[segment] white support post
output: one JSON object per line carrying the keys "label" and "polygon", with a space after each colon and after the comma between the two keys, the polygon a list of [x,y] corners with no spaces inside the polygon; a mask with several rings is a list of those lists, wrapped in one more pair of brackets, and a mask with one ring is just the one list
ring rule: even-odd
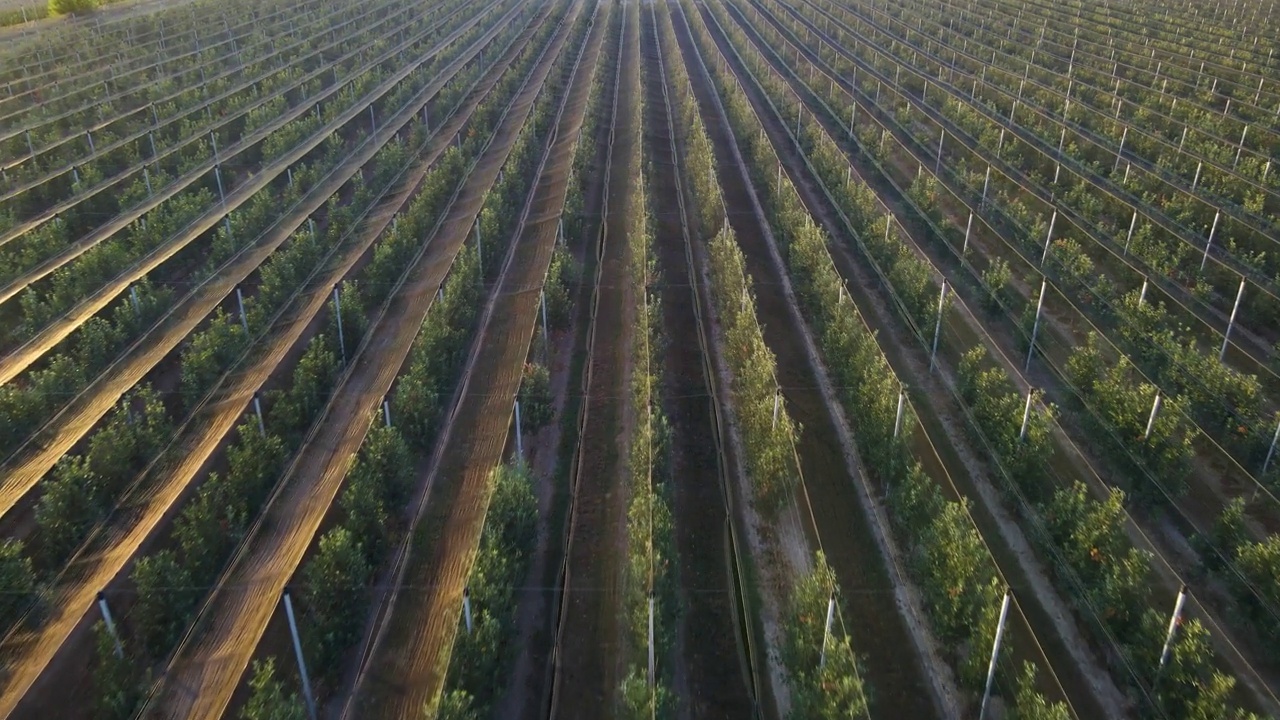
{"label": "white support post", "polygon": [[1154,398],[1152,408],[1146,428],[1143,437],[1144,441],[1149,439],[1162,402],[1160,391],[1158,389]]}
{"label": "white support post", "polygon": [[897,404],[896,415],[893,434],[894,439],[898,438],[901,432],[904,417],[906,396],[905,386],[900,390]]}
{"label": "white support post", "polygon": [[130,287],[130,295],[133,308],[135,312],[135,316],[139,317],[141,316],[140,303],[136,285]]}
{"label": "white support post", "polygon": [[215,166],[215,177],[220,196],[221,204],[225,205],[226,201],[224,188],[220,171],[220,164]]}
{"label": "white support post", "polygon": [[1042,280],[1033,327],[1028,352],[1027,360],[1024,369],[1024,373],[1029,372],[1030,365],[1033,357],[1038,334],[1038,329],[1041,319],[1043,303],[1047,289],[1047,278]]}
{"label": "white support post", "polygon": [[261,436],[266,436],[264,418],[262,410],[260,392],[255,391],[252,400],[255,414]]}
{"label": "white support post", "polygon": [[[87,129],[85,133],[91,153],[95,153],[96,151],[91,132]],[[1237,159],[1238,161],[1238,154]]]}
{"label": "white support post", "polygon": [[773,400],[772,423],[772,430],[776,430],[779,415],[780,405],[780,390],[776,388],[775,391],[775,395]]}
{"label": "white support post", "polygon": [[946,133],[944,127],[940,131],[940,135],[934,174],[936,178],[939,175],[945,137]]}
{"label": "white support post", "polygon": [[1167,630],[1166,639],[1163,646],[1157,671],[1162,670],[1167,663],[1172,650],[1172,646],[1176,633],[1178,627],[1181,623],[1181,618],[1187,595],[1187,589],[1184,585],[1180,590],[1175,603],[1175,607]]}
{"label": "white support post", "polygon": [[1209,256],[1212,244],[1220,218],[1221,212],[1220,210],[1216,213],[1206,244],[1206,246],[1200,267],[1200,271],[1203,273]]}
{"label": "white support post", "polygon": [[655,628],[655,598],[651,591],[648,598],[648,683],[651,688],[655,686],[656,678]]}
{"label": "white support post", "polygon": [[303,694],[310,720],[316,720],[317,716],[316,707],[303,654],[295,616],[291,600],[290,589],[286,587],[283,593],[283,600],[302,683]]}
{"label": "white support post", "polygon": [[97,601],[106,629],[111,636],[115,647],[115,653],[117,657],[122,659],[124,657],[122,644],[112,615],[108,606],[104,591],[100,591],[97,595]]}
{"label": "white support post", "polygon": [[480,221],[477,216],[474,227],[475,228],[474,232],[477,248],[477,258],[480,269],[479,275],[483,280],[483,259]]}
{"label": "white support post", "polygon": [[1246,125],[1242,132],[1241,138],[1238,144],[1238,148],[1233,163],[1233,171],[1237,167],[1243,150],[1243,146],[1250,126]]}
{"label": "white support post", "polygon": [[332,290],[335,312],[342,365],[345,368],[347,364],[342,318],[340,299],[339,285],[335,284]]}
{"label": "white support post", "polygon": [[982,193],[980,203],[980,207],[985,207],[987,194],[989,188],[989,184],[991,171],[991,166],[989,163],[985,173]]}
{"label": "white support post", "polygon": [[372,135],[376,133],[376,119],[374,105],[371,103],[369,107],[370,114],[371,130],[370,134]]}
{"label": "white support post", "polygon": [[1122,136],[1116,156],[1116,160],[1113,169],[1113,173],[1117,170],[1123,154],[1125,144],[1127,140],[1128,127],[1126,126],[1123,131]]}
{"label": "white support post", "polygon": [[1192,192],[1196,189],[1203,167],[1203,162],[1201,161],[1197,163],[1197,168],[1193,178],[1193,182],[1191,188]]}
{"label": "white support post", "polygon": [[1058,212],[1055,208],[1053,213],[1046,237],[1040,265],[1042,268],[1047,258],[1047,254],[1049,250],[1054,229],[1055,229]]}
{"label": "white support post", "polygon": [[1029,425],[1030,414],[1034,395],[1034,391],[1029,388],[1024,409],[1024,414],[1022,420],[1019,436],[1019,441],[1025,441]]}
{"label": "white support post", "polygon": [[243,300],[242,290],[238,285],[236,288],[236,294],[239,312],[242,325],[247,337],[249,333],[249,329],[247,321],[247,316]]}
{"label": "white support post", "polygon": [[1135,210],[1132,216],[1124,248],[1124,255],[1127,255],[1134,232],[1139,211]]}
{"label": "white support post", "polygon": [[825,623],[824,635],[820,653],[819,669],[822,669],[825,665],[826,654],[833,627],[835,607],[835,598],[833,594],[829,599]]}
{"label": "white support post", "polygon": [[523,444],[521,422],[520,404],[518,398],[514,404],[514,413],[516,436],[516,442],[517,458],[519,462],[523,462]]}
{"label": "white support post", "polygon": [[384,426],[389,428],[392,427],[389,399],[385,398],[382,405],[384,424]]}
{"label": "white support post", "polygon": [[540,292],[541,302],[541,315],[544,344],[544,361],[546,355],[549,351],[548,348],[550,343],[545,289]]}
{"label": "white support post", "polygon": [[1061,165],[1061,161],[1065,140],[1066,127],[1064,126],[1062,129],[1060,136],[1060,141],[1057,152],[1057,158],[1055,162],[1055,176],[1054,174],[1053,184],[1057,185],[1060,175]]}
{"label": "white support post", "polygon": [[1145,302],[1145,298],[1147,293],[1149,283],[1149,279],[1144,275],[1144,279],[1140,294],[1138,301],[1138,306],[1142,307]]}
{"label": "white support post", "polygon": [[1011,599],[1011,591],[1006,590],[1003,600],[988,670],[987,678],[978,716],[978,720],[983,720],[988,701],[991,693],[1001,645],[1006,625],[1007,617]]}
{"label": "white support post", "polygon": [[1267,472],[1274,456],[1277,443],[1280,439],[1280,416],[1278,416],[1277,425],[1269,450],[1262,467],[1261,475],[1265,475]]}
{"label": "white support post", "polygon": [[153,195],[153,191],[148,169],[148,168],[144,166],[144,174],[143,172],[144,181],[147,191],[149,197]]}
{"label": "white support post", "polygon": [[967,255],[967,248],[969,243],[974,216],[972,210],[969,214],[962,246],[961,259],[963,261]]}
{"label": "white support post", "polygon": [[941,328],[947,290],[947,283],[944,281],[941,286],[940,297],[938,307],[938,312],[931,352],[929,370],[931,374],[935,364],[937,351],[940,338]]}
{"label": "white support post", "polygon": [[1229,343],[1229,338],[1241,304],[1246,282],[1242,276],[1228,324],[1224,333],[1224,338],[1219,357],[1220,362],[1225,361],[1225,356]]}

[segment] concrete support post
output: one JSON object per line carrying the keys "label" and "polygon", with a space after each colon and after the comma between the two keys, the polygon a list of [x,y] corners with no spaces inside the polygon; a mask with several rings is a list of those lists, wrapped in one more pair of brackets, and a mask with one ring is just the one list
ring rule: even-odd
{"label": "concrete support post", "polygon": [[1224,333],[1224,338],[1219,357],[1220,362],[1224,361],[1226,352],[1229,344],[1229,338],[1241,304],[1246,282],[1242,276],[1228,324]]}
{"label": "concrete support post", "polygon": [[1042,312],[1043,304],[1047,289],[1047,279],[1042,279],[1042,283],[1037,303],[1037,307],[1031,336],[1029,345],[1027,361],[1024,367],[1024,373],[1029,371],[1030,365],[1034,354]]}
{"label": "concrete support post", "polygon": [[1006,590],[1003,600],[988,670],[987,678],[978,716],[978,720],[983,720],[993,685],[1000,649],[1006,626],[1006,622],[1011,599],[1011,592]]}
{"label": "concrete support post", "polygon": [[316,706],[310,683],[309,677],[306,667],[291,598],[290,590],[286,587],[283,593],[283,600],[296,658],[299,668],[304,699],[310,720],[316,720],[317,716]]}
{"label": "concrete support post", "polygon": [[1181,622],[1182,613],[1185,605],[1187,594],[1187,589],[1184,585],[1180,590],[1175,603],[1175,607],[1169,623],[1158,667],[1160,671],[1167,664],[1172,648],[1172,644],[1175,638],[1177,629]]}
{"label": "concrete support post", "polygon": [[97,595],[97,601],[103,620],[105,626],[113,641],[117,658],[123,658],[123,647],[112,615],[106,600],[105,593],[100,591]]}
{"label": "concrete support post", "polygon": [[936,353],[939,345],[945,300],[948,288],[945,280],[941,287],[937,318],[931,352],[929,369],[932,373],[936,360]]}

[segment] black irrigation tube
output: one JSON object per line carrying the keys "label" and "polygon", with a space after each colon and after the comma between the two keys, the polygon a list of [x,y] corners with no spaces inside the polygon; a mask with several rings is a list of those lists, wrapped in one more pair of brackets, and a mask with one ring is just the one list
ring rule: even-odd
{"label": "black irrigation tube", "polygon": [[[94,294],[66,312],[33,337],[0,359],[0,377],[6,382],[77,328],[81,322],[71,322],[66,319],[74,314],[88,315],[81,309],[92,303],[102,308],[130,284],[188,245],[213,226],[223,217],[238,207],[325,140],[332,131],[352,118],[342,119],[352,111],[348,109],[314,134],[263,168],[249,181],[232,191],[226,203],[215,204],[167,241],[157,246]],[[361,113],[393,88],[401,80],[436,53],[417,58],[352,105]],[[401,47],[413,45],[442,26],[447,19],[423,31],[418,38],[407,41]],[[383,58],[371,62],[361,74],[385,62],[397,53],[400,47],[388,51]],[[479,20],[477,15],[462,29],[452,34],[459,34]],[[295,117],[309,112],[309,106],[295,109]],[[38,353],[22,350],[33,345],[43,346]],[[466,3],[459,3],[459,7],[451,13],[449,18],[464,9]],[[283,116],[277,123],[281,126],[293,118]],[[324,96],[336,91],[339,86],[333,86]],[[322,97],[318,94],[311,102],[318,102]],[[157,205],[161,202],[153,199],[147,203]]]}
{"label": "black irrigation tube", "polygon": [[[158,103],[173,101],[206,85],[244,72],[246,64],[238,63],[212,76],[205,75],[204,69],[229,60],[233,53],[212,59],[169,76],[154,78],[145,86],[132,88],[132,91],[144,91],[158,84],[172,81],[187,73],[201,72],[200,84],[188,86],[168,95],[120,112],[91,125],[79,126],[63,137],[52,141],[32,152],[29,147],[25,153],[0,161],[0,171],[7,171],[71,142],[83,139],[87,133],[98,132],[154,107]],[[145,131],[100,147],[90,147],[90,154],[54,171],[48,171],[45,176],[26,181],[25,186],[11,189],[0,195],[0,201],[7,200],[31,186],[37,185],[67,171],[72,167],[86,163],[128,141],[136,140],[145,135]],[[286,47],[275,48],[273,36],[260,45],[272,45],[272,52],[249,61],[248,65],[260,65],[273,60],[309,41],[310,37],[298,40]],[[354,4],[343,6],[312,22],[319,23],[350,11]],[[184,109],[180,114],[187,114],[232,94],[225,93],[215,98],[207,98],[199,105]],[[287,67],[287,65],[272,70],[247,83],[242,83],[236,91],[255,84],[264,78]],[[148,127],[153,131],[178,119],[180,115],[175,115]],[[100,99],[74,112],[84,112],[96,106],[111,103],[110,99]],[[345,21],[344,26],[375,11],[371,8],[355,18]],[[388,6],[397,0],[385,0]],[[8,139],[17,139],[16,133]]]}
{"label": "black irrigation tube", "polygon": [[[293,81],[291,85],[277,89],[272,96],[262,98],[237,110],[235,114],[213,123],[197,134],[178,140],[167,146],[164,151],[147,160],[104,180],[96,186],[62,201],[34,216],[0,233],[1,246],[53,219],[87,199],[137,175],[138,171],[147,170],[161,159],[166,158],[193,143],[203,140],[214,127],[220,127],[236,120],[241,116],[334,70],[337,64],[358,55],[376,42],[377,38],[368,40],[361,46],[327,62],[319,68]],[[336,41],[316,52],[346,44],[360,35],[354,33]],[[133,212],[147,202],[143,202],[134,208],[123,211],[116,218],[130,216],[130,220],[137,219]],[[348,83],[355,74],[339,80],[339,86]],[[255,134],[265,127],[273,127],[271,122],[252,130]],[[336,86],[332,86],[319,92],[327,94]],[[271,71],[270,75],[288,68]],[[308,102],[311,98],[303,98],[301,102]],[[110,220],[103,227],[114,223]],[[4,301],[5,297],[0,297],[0,304]]]}

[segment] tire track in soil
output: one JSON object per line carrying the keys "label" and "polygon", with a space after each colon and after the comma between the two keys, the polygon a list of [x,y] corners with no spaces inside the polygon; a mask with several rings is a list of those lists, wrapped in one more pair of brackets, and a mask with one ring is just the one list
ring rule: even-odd
{"label": "tire track in soil", "polygon": [[[794,324],[782,288],[782,271],[772,261],[765,235],[755,219],[746,180],[732,163],[732,136],[720,121],[706,123],[717,158],[717,176],[727,204],[730,221],[756,289],[757,308],[767,345],[775,355],[778,380],[792,416],[803,428],[797,448],[814,518],[852,616],[862,621],[850,630],[855,649],[872,660],[865,665],[864,681],[874,690],[878,714],[890,707],[894,716],[918,718],[937,717],[930,693],[921,690],[932,685],[915,653],[905,651],[914,645],[894,593],[894,586],[861,507],[854,479],[847,471],[835,422],[806,354],[802,329]],[[690,71],[702,116],[718,119],[718,111],[710,97],[716,90],[698,68]],[[679,40],[687,56],[697,53],[683,18],[673,14]]]}
{"label": "tire track in soil", "polygon": [[603,222],[598,253],[599,265],[593,312],[593,329],[588,354],[588,380],[576,468],[572,480],[572,507],[561,611],[555,653],[551,716],[578,719],[613,715],[624,657],[620,618],[627,552],[625,467],[628,430],[625,420],[628,387],[632,316],[636,296],[628,281],[626,240],[631,212],[636,212],[629,175],[633,154],[639,154],[639,129],[632,122],[632,105],[639,101],[639,58],[637,18],[629,2],[619,10],[624,13],[612,115]]}
{"label": "tire track in soil", "polygon": [[643,55],[649,96],[645,124],[645,140],[655,168],[650,186],[658,207],[666,210],[655,215],[655,249],[663,282],[661,286],[665,343],[663,403],[671,424],[671,480],[679,568],[680,621],[677,645],[679,673],[673,689],[687,717],[739,719],[753,717],[755,710],[741,664],[734,594],[726,561],[731,552],[727,530],[728,518],[721,478],[713,412],[714,399],[705,371],[700,329],[693,309],[701,304],[694,284],[697,280],[688,262],[686,220],[676,209],[682,207],[676,176],[681,167],[672,151],[673,128],[669,124],[662,88],[666,81],[659,66],[661,50],[653,22],[644,27]]}
{"label": "tire track in soil", "polygon": [[[247,540],[200,613],[199,619],[176,653],[143,714],[147,716],[216,718],[225,710],[279,602],[280,593],[300,563],[341,486],[350,460],[363,441],[377,410],[403,365],[435,296],[510,148],[533,100],[528,90],[511,104],[509,113],[422,255],[410,266],[406,277],[372,327],[326,407]],[[540,78],[529,87],[541,86]]]}
{"label": "tire track in soil", "polygon": [[[576,80],[545,160],[544,170],[526,208],[524,227],[510,247],[498,286],[484,314],[450,420],[439,442],[437,464],[427,479],[425,506],[410,532],[410,551],[426,552],[422,560],[405,559],[405,573],[395,586],[425,590],[403,598],[412,605],[398,605],[399,593],[394,594],[369,660],[353,703],[373,717],[418,717],[424,705],[441,694],[458,622],[462,591],[473,564],[490,497],[489,474],[502,459],[512,419],[513,402],[520,384],[539,309],[539,297],[551,259],[567,189],[573,146],[585,112],[588,86]],[[569,33],[583,9],[579,1],[565,18],[555,45],[547,54],[540,76],[531,82],[520,102],[519,121],[510,127],[511,141],[516,137],[558,55],[566,48]],[[485,197],[480,192],[466,216],[447,221],[460,239],[465,239]],[[505,154],[487,170],[490,185],[505,159]],[[597,24],[591,42],[598,48],[603,27]]]}
{"label": "tire track in soil", "polygon": [[[361,242],[347,250],[303,304],[286,309],[287,323],[270,329],[272,345],[245,372],[234,368],[224,389],[215,390],[201,414],[195,415],[175,434],[183,442],[178,461],[164,469],[165,477],[122,502],[119,514],[73,558],[48,604],[56,611],[36,632],[15,634],[0,643],[0,655],[12,662],[28,656],[26,664],[37,666],[35,680],[13,680],[27,671],[6,676],[5,682],[31,685],[21,696],[21,706],[54,707],[40,700],[41,695],[55,692],[68,675],[78,676],[87,670],[88,657],[68,658],[91,625],[93,597],[97,590],[114,585],[130,560],[154,541],[152,534],[172,518],[193,479],[206,469],[211,458],[223,445],[227,434],[239,422],[254,392],[274,375],[281,364],[291,365],[301,353],[315,328],[315,319],[328,301],[329,288],[352,270],[391,221],[395,213],[410,201],[427,173],[500,75],[493,71],[442,126],[400,190],[370,214]],[[478,43],[443,72],[424,95],[432,98],[480,48]],[[347,179],[344,175],[318,194],[320,204]],[[29,653],[43,654],[31,659]]]}

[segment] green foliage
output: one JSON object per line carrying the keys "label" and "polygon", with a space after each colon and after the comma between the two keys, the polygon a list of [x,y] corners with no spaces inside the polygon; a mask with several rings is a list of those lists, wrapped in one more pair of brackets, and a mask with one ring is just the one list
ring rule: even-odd
{"label": "green foliage", "polygon": [[494,469],[489,478],[492,489],[476,559],[471,571],[469,586],[474,631],[468,633],[461,619],[447,673],[449,693],[464,692],[471,698],[470,711],[481,717],[489,716],[491,705],[504,683],[504,669],[511,660],[514,622],[515,589],[527,572],[530,551],[536,540],[537,504],[526,468],[522,465],[503,465]]}
{"label": "green foliage", "polygon": [[99,0],[48,0],[48,13],[51,15],[83,14],[97,9],[99,5]]}
{"label": "green foliage", "polygon": [[23,553],[23,542],[15,539],[0,540],[0,631],[10,627],[34,596],[35,588],[35,578],[31,562]]}
{"label": "green foliage", "polygon": [[325,405],[337,379],[339,370],[339,361],[324,335],[318,335],[312,339],[294,371],[292,385],[286,390],[274,390],[268,421],[270,427],[287,439],[290,446],[297,444]]}
{"label": "green foliage", "polygon": [[135,619],[138,637],[150,658],[162,658],[177,639],[185,627],[198,596],[193,585],[191,573],[181,564],[172,550],[162,550],[152,555],[139,559],[130,576],[137,588],[137,601],[130,616]]}
{"label": "green foliage", "polygon": [[306,652],[316,677],[330,677],[339,668],[344,653],[358,638],[368,604],[368,595],[365,588],[373,571],[357,538],[345,527],[336,527],[320,538],[317,554],[302,568],[302,583],[305,590],[304,601],[311,621],[308,625]]}
{"label": "green foliage", "polygon": [[435,707],[429,702],[424,709],[424,717],[428,720],[481,720],[482,716],[474,707],[474,698],[464,690],[452,689],[445,692]]}
{"label": "green foliage", "polygon": [[143,699],[144,680],[140,675],[137,664],[127,654],[123,657],[117,657],[115,643],[101,620],[93,626],[95,649],[92,673],[93,688],[92,703],[94,717],[104,720],[125,720],[134,717]]}
{"label": "green foliage", "polygon": [[1061,702],[1051,703],[1036,690],[1037,669],[1034,664],[1024,661],[1021,672],[1018,677],[1017,688],[1008,716],[1009,720],[1069,720],[1073,717],[1068,706]]}
{"label": "green foliage", "polygon": [[[838,592],[835,575],[820,551],[815,557],[813,570],[797,582],[787,603],[782,658],[791,692],[792,707],[788,716],[796,720],[826,718],[853,718],[867,716],[868,702],[861,678],[859,664],[842,623],[834,623],[831,638],[824,641],[828,603]],[[821,662],[825,646],[825,664]]]}
{"label": "green foliage", "polygon": [[297,695],[286,690],[283,681],[275,677],[275,657],[269,657],[264,661],[254,661],[252,668],[252,676],[249,682],[250,695],[239,716],[243,720],[302,720],[306,717],[304,705]]}
{"label": "green foliage", "polygon": [[710,243],[712,296],[725,338],[725,354],[732,377],[733,400],[746,451],[746,474],[751,480],[757,500],[764,508],[777,509],[789,496],[797,482],[794,445],[798,430],[788,414],[780,407],[776,429],[773,422],[773,409],[778,390],[775,374],[776,359],[766,344],[754,311],[755,306],[750,278],[746,275],[743,256],[732,230],[726,226]]}
{"label": "green foliage", "polygon": [[547,367],[538,363],[525,363],[518,397],[520,402],[522,427],[525,432],[535,432],[551,420],[554,412],[550,387],[550,375]]}
{"label": "green foliage", "polygon": [[1106,448],[1112,458],[1135,477],[1147,474],[1151,482],[1139,482],[1130,489],[1136,499],[1149,503],[1159,497],[1161,490],[1175,497],[1183,492],[1193,450],[1181,403],[1176,397],[1165,397],[1149,437],[1144,437],[1157,389],[1145,383],[1134,383],[1129,379],[1130,363],[1125,356],[1115,361],[1104,355],[1098,336],[1092,332],[1086,344],[1076,348],[1067,364],[1067,377],[1079,389],[1081,398],[1092,410],[1087,420],[1106,432]]}

